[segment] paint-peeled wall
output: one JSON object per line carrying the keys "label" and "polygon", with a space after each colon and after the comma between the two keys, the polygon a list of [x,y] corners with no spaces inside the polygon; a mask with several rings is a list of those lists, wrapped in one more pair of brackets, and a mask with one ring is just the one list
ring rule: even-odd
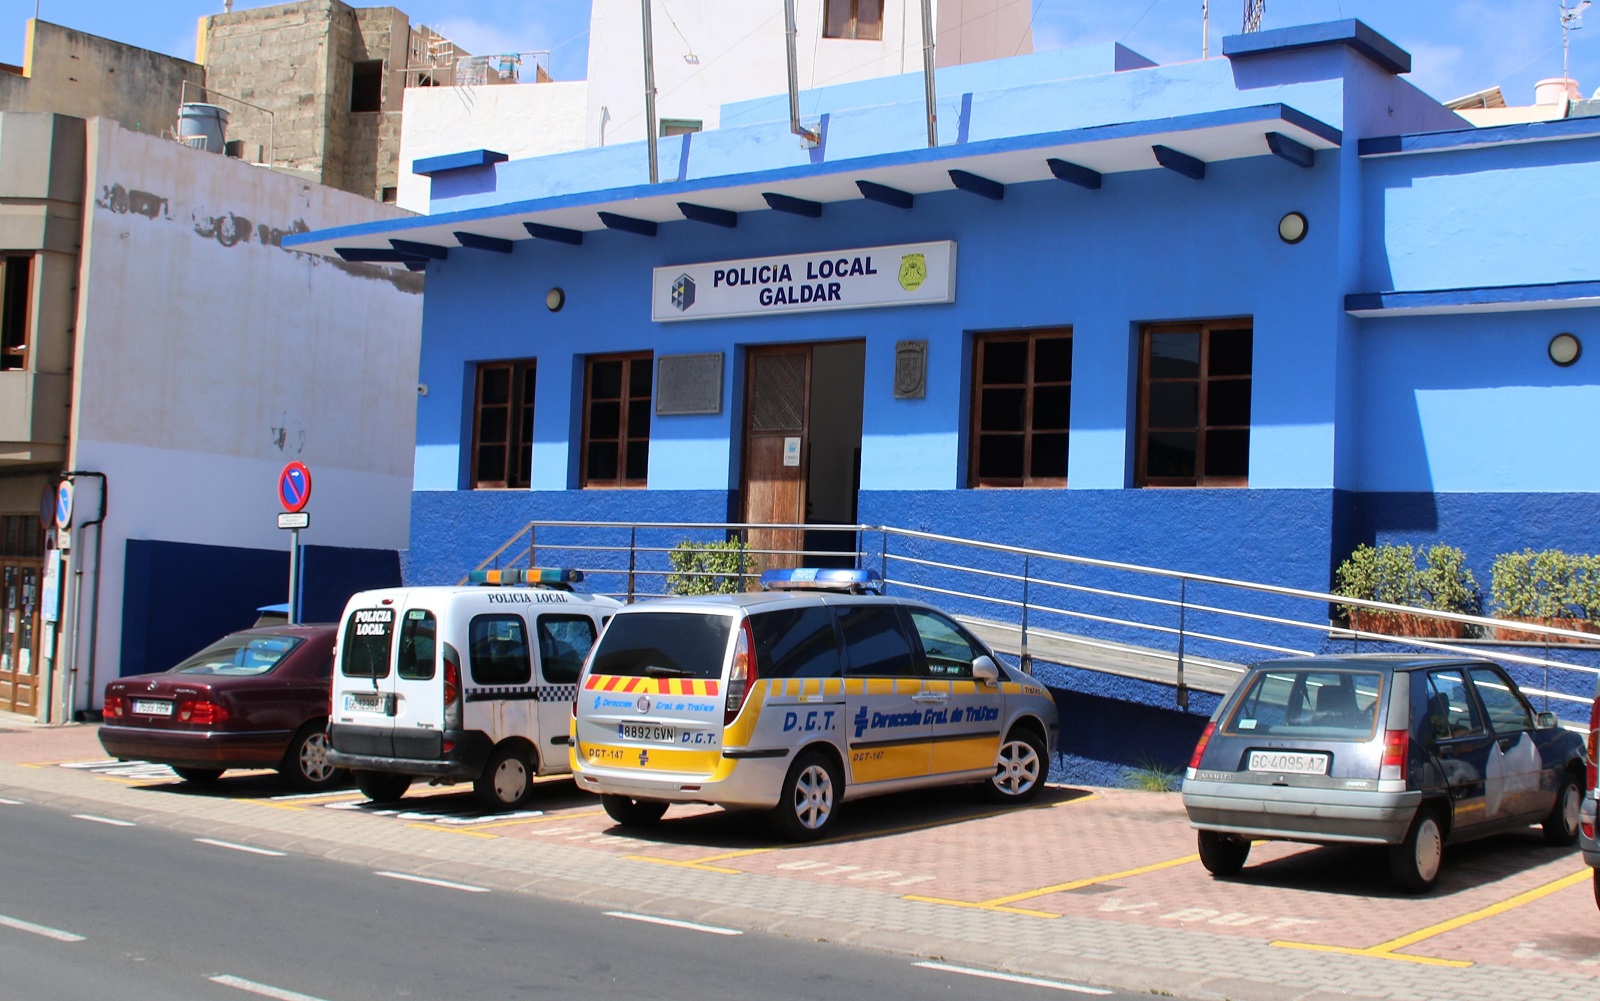
{"label": "paint-peeled wall", "polygon": [[284,250],[279,244],[287,232],[396,217],[395,208],[231,159],[132,133],[103,118],[89,123],[87,219],[79,304],[71,468],[106,473],[108,498],[102,558],[96,677],[116,676],[124,542],[133,538],[286,552],[289,538],[275,525],[277,474],[292,459],[313,470],[312,520],[301,541],[313,545],[396,550],[406,547],[417,391],[417,356],[421,317],[421,277],[354,266]]}

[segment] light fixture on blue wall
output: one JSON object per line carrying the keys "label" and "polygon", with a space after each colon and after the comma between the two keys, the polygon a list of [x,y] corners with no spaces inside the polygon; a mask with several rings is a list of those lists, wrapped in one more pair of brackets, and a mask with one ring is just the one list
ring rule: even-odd
{"label": "light fixture on blue wall", "polygon": [[565,300],[565,295],[563,290],[559,287],[553,287],[547,293],[545,301],[548,310],[555,312],[563,308]]}
{"label": "light fixture on blue wall", "polygon": [[1575,334],[1562,332],[1556,335],[1551,339],[1547,347],[1547,353],[1551,361],[1558,366],[1565,367],[1572,365],[1578,360],[1581,354],[1581,343]]}
{"label": "light fixture on blue wall", "polygon": [[1282,216],[1278,224],[1278,234],[1283,241],[1288,244],[1297,244],[1304,239],[1308,231],[1308,222],[1304,215],[1298,212],[1290,212]]}

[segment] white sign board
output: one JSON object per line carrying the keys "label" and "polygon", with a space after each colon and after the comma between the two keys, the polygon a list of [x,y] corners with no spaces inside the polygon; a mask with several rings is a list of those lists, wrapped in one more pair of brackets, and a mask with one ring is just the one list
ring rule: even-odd
{"label": "white sign board", "polygon": [[866,248],[655,268],[652,279],[652,319],[658,322],[954,302],[956,246],[952,240],[928,243]]}

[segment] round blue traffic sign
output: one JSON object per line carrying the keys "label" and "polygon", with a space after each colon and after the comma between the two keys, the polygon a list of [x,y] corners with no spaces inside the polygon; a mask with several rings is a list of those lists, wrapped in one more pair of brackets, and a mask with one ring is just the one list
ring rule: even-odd
{"label": "round blue traffic sign", "polygon": [[55,520],[58,527],[65,529],[71,526],[73,510],[73,484],[69,479],[60,483],[56,491]]}
{"label": "round blue traffic sign", "polygon": [[285,510],[292,513],[302,511],[309,501],[312,487],[310,471],[302,462],[294,461],[286,465],[280,474],[278,485],[278,492],[280,501]]}

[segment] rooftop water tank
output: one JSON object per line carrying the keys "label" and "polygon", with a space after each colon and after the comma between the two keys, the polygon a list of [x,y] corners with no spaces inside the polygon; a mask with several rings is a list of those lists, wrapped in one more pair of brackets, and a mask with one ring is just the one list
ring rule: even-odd
{"label": "rooftop water tank", "polygon": [[1582,99],[1577,81],[1566,77],[1539,80],[1535,85],[1535,105],[1560,105],[1570,101]]}
{"label": "rooftop water tank", "polygon": [[228,118],[228,111],[220,106],[204,103],[185,103],[180,106],[178,125],[178,138],[190,147],[216,153],[223,153],[225,148],[225,135]]}

